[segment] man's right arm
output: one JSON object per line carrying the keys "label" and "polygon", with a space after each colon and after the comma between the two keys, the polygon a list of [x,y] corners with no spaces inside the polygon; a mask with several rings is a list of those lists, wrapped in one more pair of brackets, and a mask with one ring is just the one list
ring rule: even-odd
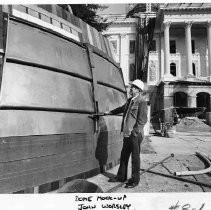
{"label": "man's right arm", "polygon": [[119,114],[124,112],[125,106],[127,104],[124,104],[124,105],[116,108],[108,112],[106,112],[103,114],[114,115]]}

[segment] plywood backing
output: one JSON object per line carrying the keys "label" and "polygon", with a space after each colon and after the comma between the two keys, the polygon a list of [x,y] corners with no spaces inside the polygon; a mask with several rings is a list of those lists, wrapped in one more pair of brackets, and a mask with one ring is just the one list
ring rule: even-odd
{"label": "plywood backing", "polygon": [[[70,177],[99,167],[100,164],[105,164],[119,158],[119,154],[122,144],[121,136],[116,140],[116,131],[112,131],[111,133],[103,132],[100,139],[96,140],[105,143],[104,147],[100,147],[102,152],[100,154],[97,146],[99,143],[94,142],[94,139],[92,135],[82,134],[57,135],[22,137],[14,137],[4,138],[4,147],[1,147],[0,180],[0,192],[4,193],[16,191],[29,187],[36,186],[56,180],[60,180],[61,178]],[[115,144],[113,144],[114,140],[115,137]]]}

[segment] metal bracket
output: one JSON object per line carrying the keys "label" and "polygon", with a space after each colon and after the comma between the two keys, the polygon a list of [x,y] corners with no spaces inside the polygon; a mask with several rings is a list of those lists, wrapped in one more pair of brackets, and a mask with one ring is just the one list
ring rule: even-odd
{"label": "metal bracket", "polygon": [[[98,101],[97,86],[97,80],[95,71],[95,67],[93,54],[93,50],[91,46],[92,45],[86,44],[85,45],[87,48],[87,53],[89,60],[90,68],[92,75],[92,80],[93,94],[94,92],[93,97],[93,99],[94,103],[95,113],[94,115],[98,115],[99,113]],[[98,132],[99,128],[99,117],[92,117],[92,118],[94,121],[94,132]]]}

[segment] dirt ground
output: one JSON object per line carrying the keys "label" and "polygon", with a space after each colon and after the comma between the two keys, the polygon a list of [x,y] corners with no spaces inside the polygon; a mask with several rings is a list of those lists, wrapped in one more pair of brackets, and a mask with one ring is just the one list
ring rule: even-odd
{"label": "dirt ground", "polygon": [[[162,137],[151,131],[149,136],[142,141],[141,150],[141,172],[146,169],[156,164],[173,153],[175,157],[171,157],[162,164],[158,165],[149,171],[144,173],[140,176],[141,180],[138,186],[132,189],[127,189],[120,183],[109,183],[108,181],[109,177],[114,176],[118,170],[118,166],[115,167],[109,170],[104,174],[100,174],[89,179],[89,181],[93,182],[102,188],[104,192],[125,193],[129,193],[134,192],[138,193],[142,192],[146,193],[159,192],[211,192],[211,174],[209,173],[199,175],[183,176],[175,176],[174,172],[191,171],[198,171],[209,167],[209,165],[195,153],[198,152],[211,158],[211,130],[209,126],[203,126],[199,127],[195,124],[195,129],[189,128],[191,129],[185,129],[184,125],[176,133],[172,138]],[[131,172],[131,167],[129,164],[129,173]]]}

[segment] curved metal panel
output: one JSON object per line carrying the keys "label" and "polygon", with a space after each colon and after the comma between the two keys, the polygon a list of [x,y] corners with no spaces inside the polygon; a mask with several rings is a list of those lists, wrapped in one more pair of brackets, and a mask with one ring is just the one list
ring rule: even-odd
{"label": "curved metal panel", "polygon": [[106,86],[98,85],[98,98],[99,112],[103,112],[114,109],[115,108],[122,105],[126,102],[126,95],[123,93],[114,89],[105,87]]}
{"label": "curved metal panel", "polygon": [[50,71],[35,67],[28,66],[11,63],[7,63],[4,67],[2,81],[0,99],[0,106],[12,106],[35,107],[44,108],[74,110],[94,112],[93,98],[92,87],[90,82],[74,77],[64,74]]}
{"label": "curved metal panel", "polygon": [[98,55],[94,53],[93,55],[95,64],[97,79],[100,83],[101,82],[105,83],[109,85],[112,84],[112,86],[116,87],[124,91],[125,91],[124,81],[123,80],[121,75],[120,70],[111,63],[105,59]]}
{"label": "curved metal panel", "polygon": [[25,110],[0,110],[0,137],[13,136],[20,136],[41,135],[54,134],[77,133],[94,133],[94,126],[93,121],[88,114],[76,114],[72,113],[54,112],[39,111]]}
{"label": "curved metal panel", "polygon": [[85,49],[70,41],[63,39],[62,38],[40,29],[24,24],[10,20],[9,24],[8,35],[7,53],[7,57],[31,63],[47,66],[69,72],[76,73],[88,78],[91,78],[91,75],[86,51]]}

